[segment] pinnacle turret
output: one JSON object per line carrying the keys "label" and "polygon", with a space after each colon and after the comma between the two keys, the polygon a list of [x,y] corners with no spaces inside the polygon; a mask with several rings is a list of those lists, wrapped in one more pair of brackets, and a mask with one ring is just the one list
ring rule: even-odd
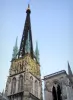
{"label": "pinnacle turret", "polygon": [[36,42],[36,45],[35,54],[37,62],[39,63],[39,53],[38,46],[38,42]]}
{"label": "pinnacle turret", "polygon": [[28,9],[27,7],[26,13],[31,13],[30,6],[28,3]]}
{"label": "pinnacle turret", "polygon": [[18,51],[17,41],[18,37],[16,39],[15,45],[13,49],[12,59],[16,59]]}
{"label": "pinnacle turret", "polygon": [[72,72],[69,62],[68,63],[68,73],[71,77],[72,76]]}

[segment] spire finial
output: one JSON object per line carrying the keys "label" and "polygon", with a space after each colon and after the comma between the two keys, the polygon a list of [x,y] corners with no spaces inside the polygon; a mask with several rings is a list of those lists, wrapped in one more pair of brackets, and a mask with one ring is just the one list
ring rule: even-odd
{"label": "spire finial", "polygon": [[29,2],[28,4],[28,8],[30,8]]}
{"label": "spire finial", "polygon": [[30,6],[28,2],[28,7],[26,11],[26,13],[30,13],[31,11],[30,10]]}

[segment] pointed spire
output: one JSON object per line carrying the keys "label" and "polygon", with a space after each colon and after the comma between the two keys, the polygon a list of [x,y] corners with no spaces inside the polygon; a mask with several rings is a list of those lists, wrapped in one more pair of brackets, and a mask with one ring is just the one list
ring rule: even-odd
{"label": "pointed spire", "polygon": [[71,77],[72,75],[72,73],[71,68],[69,62],[68,63],[68,73]]}
{"label": "pointed spire", "polygon": [[19,51],[18,56],[18,58],[21,57],[25,56],[26,52],[26,46],[28,38],[27,40],[28,36],[29,33],[29,38],[30,44],[29,42],[30,46],[29,45],[30,49],[30,55],[32,59],[33,57],[33,50],[32,37],[31,27],[30,16],[30,11],[31,13],[30,8],[28,3],[28,9],[27,7],[26,13],[27,13],[24,27],[22,38]]}
{"label": "pointed spire", "polygon": [[36,45],[35,54],[37,62],[39,63],[39,53],[38,46],[38,42],[36,42]]}
{"label": "pointed spire", "polygon": [[18,51],[17,41],[18,37],[16,39],[15,45],[13,49],[12,59],[16,59]]}

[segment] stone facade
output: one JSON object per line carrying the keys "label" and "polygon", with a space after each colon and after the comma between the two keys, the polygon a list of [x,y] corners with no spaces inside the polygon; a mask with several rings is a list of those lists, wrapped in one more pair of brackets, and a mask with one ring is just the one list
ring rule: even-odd
{"label": "stone facade", "polygon": [[[9,75],[6,87],[6,92],[7,96],[9,96],[13,94],[20,93],[18,92],[28,91],[40,99],[41,97],[41,85],[42,87],[41,81],[41,77],[40,76],[38,77],[37,75],[37,77],[34,75],[33,74],[29,69],[30,69],[30,65],[27,64],[27,65],[22,64],[24,65],[21,64],[22,68],[23,66],[23,70],[19,70],[19,72],[17,72],[16,73],[15,68],[14,68],[13,67],[17,66],[15,65],[17,62],[16,60],[15,64],[13,64],[12,67],[13,68],[11,68],[10,69],[10,77]],[[15,84],[14,93],[12,91],[13,88],[12,87],[13,79],[15,79]],[[21,86],[20,88],[22,89],[19,89],[20,77],[22,77],[22,81]],[[24,59],[23,61],[25,61],[25,56]],[[29,57],[28,54],[27,57]],[[29,62],[28,60],[27,63]],[[19,65],[18,68],[20,67]],[[11,62],[13,63],[15,62]],[[12,69],[13,69],[14,69],[13,71]]]}
{"label": "stone facade", "polygon": [[[39,64],[36,63],[35,60],[33,62],[31,61],[32,62],[28,61],[32,58],[27,54],[26,57],[22,58],[24,59],[13,60],[11,63],[10,71],[9,75],[10,74],[8,78],[6,86],[6,91],[5,89],[6,94],[9,98],[11,100],[14,98],[14,100],[18,98],[18,100],[21,98],[21,100],[22,100],[21,96],[22,98],[23,96],[23,100],[25,100],[24,98],[28,99],[29,96],[31,96],[30,98],[32,97],[40,100],[42,95],[41,92],[42,94],[42,86],[40,73],[39,75],[37,71],[35,74],[34,74],[33,68],[36,68],[35,67],[36,64],[37,69],[40,68]],[[34,65],[32,69],[32,65],[31,67],[32,63],[34,63]],[[37,70],[34,69],[36,72]],[[21,65],[20,63],[21,61]]]}
{"label": "stone facade", "polygon": [[[54,100],[53,97],[53,88],[54,86],[57,92],[57,87],[59,84],[61,91],[61,100],[73,100],[73,84],[69,76],[66,72],[66,71],[63,70],[46,76],[44,78],[44,88],[45,86],[44,90],[45,100]],[[57,94],[58,96],[58,93]]]}
{"label": "stone facade", "polygon": [[[32,97],[34,99],[35,98],[40,100],[42,96],[42,86],[40,72],[39,74],[38,67],[40,70],[40,65],[36,63],[36,61],[31,59],[30,55],[28,53],[24,58],[15,60],[12,61],[11,64],[9,75],[8,79],[7,80],[6,88],[5,92],[6,94],[9,98],[9,100],[14,100],[12,99],[17,100],[17,99],[20,100],[25,100],[30,98],[30,100],[31,100]],[[35,68],[36,66],[37,70]]]}

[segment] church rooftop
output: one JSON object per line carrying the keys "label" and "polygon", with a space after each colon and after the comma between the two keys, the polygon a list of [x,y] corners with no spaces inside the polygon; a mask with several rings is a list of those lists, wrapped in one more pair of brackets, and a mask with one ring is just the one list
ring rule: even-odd
{"label": "church rooftop", "polygon": [[62,70],[57,72],[47,75],[48,76],[44,76],[44,80],[48,78],[49,78],[59,75],[65,73],[63,74],[67,74],[65,70]]}

